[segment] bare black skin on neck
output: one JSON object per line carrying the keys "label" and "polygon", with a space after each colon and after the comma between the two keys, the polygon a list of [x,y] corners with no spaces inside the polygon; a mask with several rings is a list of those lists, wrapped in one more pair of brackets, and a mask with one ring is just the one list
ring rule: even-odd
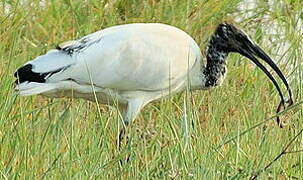
{"label": "bare black skin on neck", "polygon": [[[207,64],[203,71],[205,82],[203,83],[204,87],[211,87],[219,85],[222,82],[224,74],[226,73],[226,64],[225,59],[228,55],[228,53],[238,53],[244,56],[249,59],[258,67],[263,71],[275,86],[280,96],[281,100],[276,112],[280,112],[282,107],[286,107],[286,104],[291,105],[293,104],[292,96],[292,92],[290,87],[285,77],[281,71],[269,56],[255,43],[242,31],[231,24],[225,23],[221,23],[217,28],[215,32],[212,36],[209,43],[207,53]],[[258,59],[258,58],[271,67],[274,71],[279,77],[282,81],[286,88],[290,99],[286,101],[284,97],[280,87],[276,80],[273,76],[268,70]],[[278,115],[277,118],[277,122],[280,127],[282,127]]]}
{"label": "bare black skin on neck", "polygon": [[229,51],[224,46],[225,43],[226,45],[226,41],[224,38],[224,31],[220,29],[221,27],[219,26],[216,31],[212,36],[209,42],[208,48],[207,51],[207,63],[206,67],[203,72],[204,75],[206,79],[204,87],[209,87],[218,86],[220,82],[220,78],[222,78],[226,72],[226,64],[225,59],[228,55]]}

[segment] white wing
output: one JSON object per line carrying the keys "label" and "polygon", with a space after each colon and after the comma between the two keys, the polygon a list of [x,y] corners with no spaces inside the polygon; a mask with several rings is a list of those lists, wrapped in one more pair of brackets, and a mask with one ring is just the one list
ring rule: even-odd
{"label": "white wing", "polygon": [[76,41],[70,41],[59,45],[57,50],[52,50],[46,54],[26,63],[34,65],[32,71],[35,73],[45,74],[46,82],[50,83],[67,80],[71,80],[80,84],[89,84],[93,83],[96,87],[107,88],[130,91],[139,90],[143,90],[154,91],[168,88],[175,85],[182,83],[197,61],[200,61],[201,56],[199,47],[191,37],[181,30],[171,26],[162,24],[129,24],[116,26],[102,30],[86,36]]}

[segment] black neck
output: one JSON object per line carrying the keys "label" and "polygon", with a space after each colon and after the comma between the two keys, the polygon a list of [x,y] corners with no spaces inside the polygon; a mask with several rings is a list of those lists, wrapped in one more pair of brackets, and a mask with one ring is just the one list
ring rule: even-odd
{"label": "black neck", "polygon": [[211,39],[208,46],[207,55],[207,63],[203,73],[206,79],[205,83],[205,87],[209,87],[216,86],[220,84],[222,78],[226,72],[226,64],[225,59],[228,55],[228,52],[226,51],[220,46],[224,40],[216,33],[211,37]]}

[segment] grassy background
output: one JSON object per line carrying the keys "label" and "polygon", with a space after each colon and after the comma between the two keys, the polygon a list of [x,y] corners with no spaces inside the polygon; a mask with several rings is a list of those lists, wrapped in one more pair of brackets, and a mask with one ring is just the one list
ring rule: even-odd
{"label": "grassy background", "polygon": [[[302,47],[303,35],[302,24],[303,16],[301,0],[269,1],[274,2],[271,6],[265,1],[259,0],[256,8],[239,11],[240,0],[94,0],[87,1],[77,0],[52,0],[48,1],[28,0],[1,0],[0,5],[0,179],[39,179],[43,178],[52,179],[74,178],[79,179],[113,178],[130,179],[238,179],[251,177],[255,174],[259,174],[261,178],[269,178],[294,179],[303,177],[303,134],[299,135],[287,150],[300,152],[286,153],[268,168],[264,169],[283,149],[303,127],[302,122],[303,113],[301,104],[303,97]],[[222,86],[211,91],[184,92],[164,100],[147,105],[133,124],[128,128],[129,143],[119,151],[116,144],[120,124],[117,111],[112,107],[100,106],[80,99],[50,99],[38,96],[25,98],[16,96],[13,90],[13,73],[18,66],[52,48],[58,43],[77,38],[100,29],[119,24],[135,22],[161,22],[177,26],[192,35],[204,51],[207,40],[217,24],[225,20],[235,21],[274,58],[290,81],[296,100],[296,107],[291,109],[283,118],[289,124],[283,129],[278,128],[274,119],[270,119],[274,114],[279,97],[274,87],[265,75],[244,58],[236,54],[228,57],[228,76]],[[128,163],[120,164],[118,161],[130,156]],[[100,107],[101,115],[97,113]]]}

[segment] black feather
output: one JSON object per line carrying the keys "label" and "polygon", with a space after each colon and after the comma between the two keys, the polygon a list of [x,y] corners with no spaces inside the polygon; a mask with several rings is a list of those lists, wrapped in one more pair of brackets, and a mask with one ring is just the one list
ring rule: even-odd
{"label": "black feather", "polygon": [[47,75],[38,73],[32,71],[32,64],[28,64],[18,69],[14,74],[14,76],[18,79],[14,82],[17,84],[19,84],[27,81],[32,82],[37,82],[44,83],[45,81],[45,76]]}
{"label": "black feather", "polygon": [[68,66],[64,67],[57,70],[52,71],[43,73],[37,73],[32,71],[33,67],[33,65],[32,64],[28,64],[24,66],[23,66],[17,70],[14,74],[14,75],[17,79],[15,82],[15,84],[20,84],[27,81],[30,82],[35,82],[44,83],[46,80],[47,75],[49,77],[58,72],[63,71],[67,68],[70,66]]}

